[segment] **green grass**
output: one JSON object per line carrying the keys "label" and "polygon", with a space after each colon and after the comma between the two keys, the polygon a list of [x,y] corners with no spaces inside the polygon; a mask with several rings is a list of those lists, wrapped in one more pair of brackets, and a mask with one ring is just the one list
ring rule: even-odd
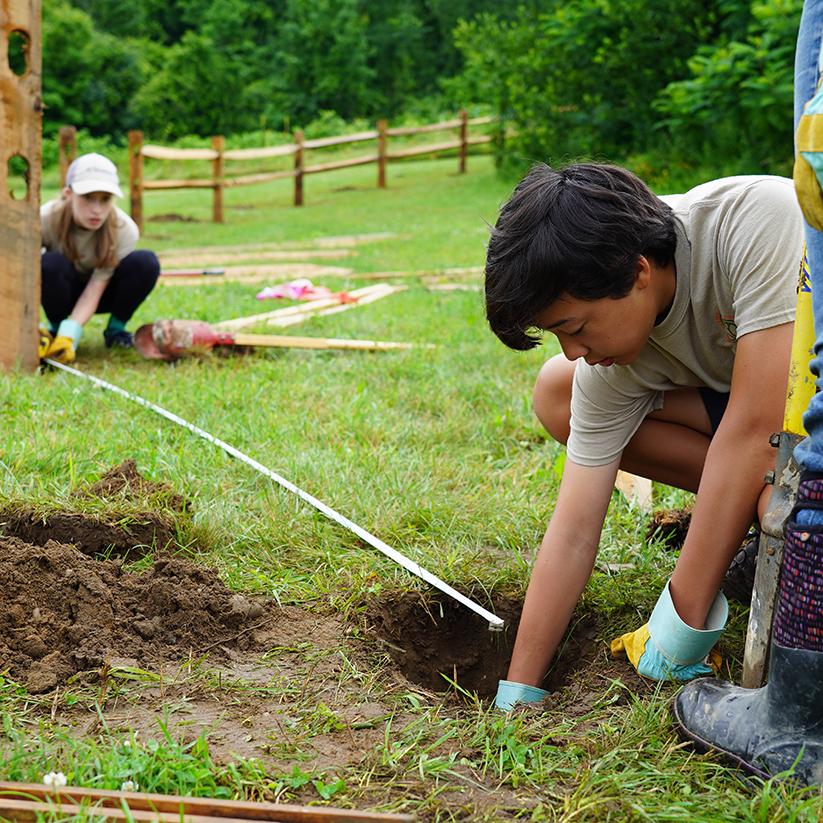
{"label": "green grass", "polygon": [[[144,360],[133,352],[107,352],[102,343],[103,317],[90,322],[80,348],[76,367],[165,408],[253,457],[487,606],[492,593],[524,595],[534,554],[556,499],[563,450],[548,440],[530,410],[531,386],[539,366],[556,346],[519,354],[506,350],[487,329],[480,291],[429,291],[417,275],[395,277],[409,289],[365,307],[306,321],[293,334],[406,341],[421,345],[409,351],[382,353],[266,349],[235,356],[204,355],[169,364]],[[254,762],[214,763],[205,736],[186,743],[162,726],[160,747],[105,730],[95,735],[67,735],[48,720],[51,696],[31,697],[6,681],[1,688],[3,779],[38,780],[57,769],[81,784],[116,789],[129,779],[144,789],[295,801],[311,789],[317,802],[418,812],[426,820],[528,819],[538,821],[809,821],[821,819],[821,801],[771,784],[751,792],[713,759],[697,758],[682,747],[670,729],[668,686],[637,699],[616,682],[608,684],[583,717],[525,712],[501,715],[456,688],[458,708],[414,691],[397,691],[382,741],[358,767],[325,772],[301,765],[298,733],[270,745],[292,756],[294,765],[277,774]],[[130,456],[144,476],[169,483],[193,502],[192,516],[180,525],[192,558],[216,568],[232,589],[310,608],[328,607],[355,618],[367,595],[398,588],[427,589],[389,560],[249,467],[149,411],[64,372],[1,375],[0,493],[5,504],[28,504],[44,511],[80,506],[71,493]],[[208,192],[150,193],[145,215],[183,214],[201,222],[148,222],[140,246],[160,250],[200,246],[303,242],[320,237],[391,232],[399,237],[358,246],[356,256],[332,263],[350,268],[352,274],[321,280],[333,289],[362,287],[357,273],[430,271],[482,265],[487,226],[513,185],[496,177],[489,158],[470,158],[468,175],[455,175],[456,161],[423,161],[389,168],[389,189],[378,190],[368,167],[308,178],[305,207],[293,208],[289,182],[227,191],[226,224],[212,225]],[[600,563],[633,563],[634,569],[621,574],[595,574],[584,596],[583,607],[614,617],[613,634],[637,626],[622,623],[648,612],[675,559],[644,541],[645,516],[616,493],[601,542]],[[201,286],[157,288],[134,318],[134,326],[166,316],[217,321],[275,308],[254,299],[260,285],[204,281]],[[293,728],[310,737],[343,722],[295,681],[291,686]],[[339,676],[358,687],[364,701],[386,699],[385,673],[377,655],[372,668],[342,657]],[[738,610],[726,639],[727,655],[738,670],[746,612]],[[656,486],[655,503],[663,508],[685,505],[689,495]],[[456,798],[455,791],[487,793],[493,783],[501,806]],[[99,697],[79,686],[60,697],[94,706]],[[300,647],[310,672],[312,650]]]}

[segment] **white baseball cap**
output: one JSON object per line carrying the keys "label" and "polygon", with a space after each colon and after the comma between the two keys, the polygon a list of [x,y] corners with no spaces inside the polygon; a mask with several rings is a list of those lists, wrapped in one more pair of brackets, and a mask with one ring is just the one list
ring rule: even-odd
{"label": "white baseball cap", "polygon": [[98,153],[89,153],[76,158],[68,167],[65,185],[78,195],[82,195],[100,191],[110,193],[122,199],[124,196],[120,188],[118,173],[115,165],[108,159]]}

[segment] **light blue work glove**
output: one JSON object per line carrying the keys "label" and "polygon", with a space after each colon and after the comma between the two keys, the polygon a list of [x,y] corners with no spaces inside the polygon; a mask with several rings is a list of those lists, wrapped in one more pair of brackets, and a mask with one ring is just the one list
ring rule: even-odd
{"label": "light blue work glove", "polygon": [[536,703],[541,701],[546,696],[550,693],[540,688],[505,680],[499,680],[498,689],[495,702],[495,707],[499,709],[508,710],[518,703]]}
{"label": "light blue work glove", "polygon": [[611,648],[612,655],[616,657],[628,657],[640,675],[656,680],[671,680],[684,681],[718,672],[722,661],[718,653],[711,651],[724,630],[728,614],[728,603],[722,592],[718,592],[707,616],[707,630],[696,630],[684,623],[676,612],[667,583],[656,604],[648,623],[636,631],[624,635],[612,641]]}

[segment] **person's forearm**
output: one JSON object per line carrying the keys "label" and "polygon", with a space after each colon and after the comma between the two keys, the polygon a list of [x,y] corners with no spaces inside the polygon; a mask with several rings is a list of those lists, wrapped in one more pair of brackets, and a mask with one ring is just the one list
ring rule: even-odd
{"label": "person's forearm", "polygon": [[672,598],[679,617],[691,627],[702,630],[709,610],[730,563],[757,514],[757,502],[765,487],[764,478],[766,472],[774,468],[775,452],[768,444],[768,433],[756,430],[743,437],[723,437],[720,429],[710,447],[686,539],[671,580]]}
{"label": "person's forearm", "polygon": [[596,557],[603,524],[609,504],[619,461],[600,467],[583,467],[567,460],[555,510],[543,540],[529,584],[507,679],[524,685],[539,686],[564,635],[578,600],[590,576]]}
{"label": "person's forearm", "polygon": [[84,326],[91,318],[95,313],[99,305],[100,300],[109,281],[104,281],[91,279],[78,299],[69,316],[73,320]]}
{"label": "person's forearm", "polygon": [[507,679],[514,682],[538,687],[546,673],[571,619],[575,607],[592,571],[598,548],[597,544],[569,549],[576,536],[561,534],[559,528],[553,531],[551,523],[543,541],[529,584]]}

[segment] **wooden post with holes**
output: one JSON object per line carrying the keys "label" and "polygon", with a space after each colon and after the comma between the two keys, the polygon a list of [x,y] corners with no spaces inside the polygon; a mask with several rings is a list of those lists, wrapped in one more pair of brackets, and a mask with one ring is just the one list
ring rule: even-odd
{"label": "wooden post with holes", "polygon": [[386,182],[385,175],[387,158],[386,157],[387,132],[388,128],[388,121],[380,118],[377,122],[378,139],[377,137],[378,170],[378,188],[386,188]]}
{"label": "wooden post with holes", "polygon": [[[38,367],[38,324],[40,313],[40,259],[41,237],[39,213],[41,185],[41,81],[42,67],[41,44],[41,0],[0,0],[0,32],[2,52],[0,59],[0,176],[0,327],[0,367],[7,369],[19,368],[32,372]],[[9,180],[11,171],[15,180]]]}
{"label": "wooden post with holes", "polygon": [[221,135],[212,137],[212,147],[217,154],[213,161],[214,197],[213,222],[218,223],[224,223],[223,212],[224,168],[224,159],[223,154],[225,150],[225,137]]}
{"label": "wooden post with holes", "polygon": [[464,109],[459,112],[461,124],[459,132],[460,136],[459,163],[459,171],[461,174],[466,172],[466,161],[468,150],[467,136],[468,136],[468,112]]}
{"label": "wooden post with holes", "polygon": [[58,152],[60,175],[60,185],[61,189],[65,187],[66,176],[68,168],[71,163],[77,156],[77,150],[76,137],[77,129],[73,126],[64,126],[59,129],[59,137]]}
{"label": "wooden post with holes", "polygon": [[303,203],[303,190],[304,138],[304,133],[301,129],[294,132],[294,142],[296,146],[294,165],[295,169],[295,185],[294,206],[301,206]]}
{"label": "wooden post with holes", "polygon": [[131,216],[138,228],[142,233],[142,204],[143,182],[143,157],[141,152],[143,143],[143,135],[141,131],[132,130],[128,132],[129,183],[130,192]]}

